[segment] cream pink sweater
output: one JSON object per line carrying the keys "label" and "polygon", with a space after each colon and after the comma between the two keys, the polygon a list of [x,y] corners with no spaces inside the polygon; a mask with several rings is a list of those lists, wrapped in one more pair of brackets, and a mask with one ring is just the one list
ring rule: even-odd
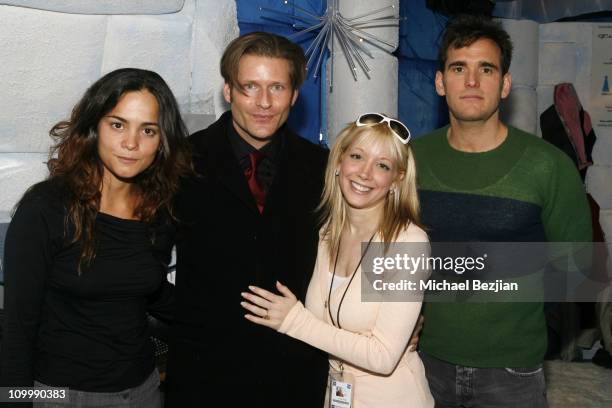
{"label": "cream pink sweater", "polygon": [[[355,375],[354,408],[383,408],[434,407],[434,402],[429,390],[422,363],[417,353],[408,351],[407,345],[421,308],[421,302],[361,302],[361,267],[357,272],[347,292],[341,307],[341,329],[332,325],[325,307],[329,289],[330,265],[328,253],[324,243],[319,242],[317,260],[306,298],[306,308],[300,301],[293,307],[278,330],[329,353],[331,366],[337,369],[341,361],[345,371]],[[429,242],[426,233],[416,225],[411,225],[400,234],[395,242]],[[331,292],[331,312],[335,319],[338,305],[348,283],[347,280]]]}

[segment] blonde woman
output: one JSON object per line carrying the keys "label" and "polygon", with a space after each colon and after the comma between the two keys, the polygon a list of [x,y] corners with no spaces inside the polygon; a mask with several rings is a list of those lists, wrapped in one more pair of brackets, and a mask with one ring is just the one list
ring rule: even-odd
{"label": "blonde woman", "polygon": [[331,151],[326,173],[326,183],[321,204],[322,220],[316,267],[309,286],[305,308],[283,284],[277,282],[278,295],[253,286],[250,293],[243,293],[242,306],[250,312],[245,317],[254,323],[269,327],[303,341],[328,353],[330,364],[330,377],[327,406],[350,406],[356,408],[433,407],[433,402],[418,353],[408,350],[408,343],[420,312],[421,302],[361,302],[361,283],[362,243],[368,243],[365,253],[372,242],[392,243],[405,242],[428,243],[427,235],[418,225],[419,208],[415,182],[415,164],[409,143],[410,133],[401,122],[378,113],[363,114],[340,133]]}

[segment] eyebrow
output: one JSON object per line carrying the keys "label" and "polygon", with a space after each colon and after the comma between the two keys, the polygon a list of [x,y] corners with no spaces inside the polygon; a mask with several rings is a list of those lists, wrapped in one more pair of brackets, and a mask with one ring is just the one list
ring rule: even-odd
{"label": "eyebrow", "polygon": [[[491,68],[499,71],[499,67],[495,64],[487,61],[480,61],[478,65],[480,66],[478,67],[486,67]],[[458,66],[463,67],[467,66],[467,63],[464,61],[453,61],[448,64],[447,68],[456,67]]]}
{"label": "eyebrow", "polygon": [[468,64],[464,61],[454,61],[449,63],[448,63],[447,67],[450,68],[450,67],[461,66],[465,66]]}
{"label": "eyebrow", "polygon": [[[244,79],[246,80],[236,82],[239,86],[243,86],[248,84],[252,84],[261,85],[267,81],[263,81],[252,79]],[[281,81],[274,81],[268,84],[267,85],[267,86],[271,86],[278,85],[288,86],[289,82]]]}
{"label": "eyebrow", "polygon": [[[390,162],[393,163],[393,161],[392,159],[385,156],[381,156],[376,159],[378,160],[385,160]],[[362,152],[367,154],[366,150],[360,147],[356,146],[352,149],[358,150]]]}
{"label": "eyebrow", "polygon": [[[114,115],[106,115],[105,117],[111,118],[115,119],[124,123],[128,123],[129,122],[125,119],[121,117]],[[140,125],[143,126],[154,126],[159,127],[159,124],[155,122],[144,122]]]}
{"label": "eyebrow", "polygon": [[491,68],[497,70],[500,68],[495,64],[490,62],[485,61],[481,61],[479,65],[482,67],[486,67]]}

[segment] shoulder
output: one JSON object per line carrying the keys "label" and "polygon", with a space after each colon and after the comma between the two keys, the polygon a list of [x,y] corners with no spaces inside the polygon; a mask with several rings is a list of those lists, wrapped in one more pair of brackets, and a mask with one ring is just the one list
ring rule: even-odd
{"label": "shoulder", "polygon": [[509,137],[516,138],[519,143],[525,146],[523,159],[528,161],[535,167],[531,170],[537,174],[537,169],[546,173],[553,172],[572,173],[578,173],[574,164],[566,154],[555,146],[537,136],[513,127],[508,126]]}
{"label": "shoulder", "polygon": [[411,222],[406,228],[400,231],[396,239],[396,242],[417,242],[428,243],[429,239],[427,234],[422,228],[415,224],[416,223]]}
{"label": "shoulder", "polygon": [[415,140],[411,142],[411,146],[414,148],[415,152],[420,152],[418,151],[426,152],[431,149],[440,144],[440,141],[445,137],[448,127],[449,126],[444,126],[433,131],[415,138]]}
{"label": "shoulder", "polygon": [[40,182],[30,187],[24,194],[22,198],[17,205],[17,207],[21,207],[23,205],[35,206],[40,205],[47,206],[52,205],[63,204],[67,197],[69,192],[63,181],[58,178],[52,178]]}
{"label": "shoulder", "polygon": [[516,139],[534,152],[536,152],[555,158],[564,154],[563,152],[550,143],[533,134],[527,132],[512,126],[508,126],[508,136]]}
{"label": "shoulder", "polygon": [[221,157],[225,157],[226,153],[226,149],[229,144],[227,134],[231,119],[231,112],[227,110],[220,118],[205,129],[195,132],[188,137],[188,142],[192,155],[192,161],[196,174],[203,175],[207,173],[210,169],[210,163],[222,160]]}
{"label": "shoulder", "polygon": [[54,226],[60,229],[65,217],[69,192],[61,180],[53,179],[49,179],[36,184],[29,188],[21,199],[17,204],[12,218],[11,225],[23,225],[27,228],[31,229],[38,225]]}
{"label": "shoulder", "polygon": [[218,138],[224,138],[227,133],[227,129],[229,122],[231,119],[231,111],[227,111],[222,114],[220,118],[205,129],[196,132],[190,135],[188,138],[189,143],[194,153],[197,154],[207,150],[212,143],[213,145]]}
{"label": "shoulder", "polygon": [[448,126],[437,129],[432,132],[423,135],[417,138],[410,144],[414,153],[414,158],[417,168],[417,172],[419,183],[423,183],[424,176],[428,173],[430,166],[430,160],[444,153],[444,148],[446,143],[446,135]]}
{"label": "shoulder", "polygon": [[314,161],[312,164],[324,167],[326,165],[329,152],[328,150],[307,140],[288,128],[286,132],[287,142],[289,145],[289,149],[299,157],[311,162]]}
{"label": "shoulder", "polygon": [[301,137],[288,129],[285,134],[285,138],[286,145],[283,149],[283,161],[288,163],[293,178],[296,183],[302,183],[306,189],[303,191],[308,191],[307,186],[313,186],[312,194],[318,199],[323,188],[325,171],[327,165],[328,155],[327,150]]}

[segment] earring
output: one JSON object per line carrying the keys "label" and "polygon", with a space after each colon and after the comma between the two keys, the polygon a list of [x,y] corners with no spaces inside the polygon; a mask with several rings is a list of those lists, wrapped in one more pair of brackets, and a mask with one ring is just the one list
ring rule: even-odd
{"label": "earring", "polygon": [[390,195],[394,195],[395,193],[395,188],[392,188],[390,189],[388,194]]}
{"label": "earring", "polygon": [[336,169],[335,172],[335,176],[339,176],[340,172],[339,173],[339,169]]}

